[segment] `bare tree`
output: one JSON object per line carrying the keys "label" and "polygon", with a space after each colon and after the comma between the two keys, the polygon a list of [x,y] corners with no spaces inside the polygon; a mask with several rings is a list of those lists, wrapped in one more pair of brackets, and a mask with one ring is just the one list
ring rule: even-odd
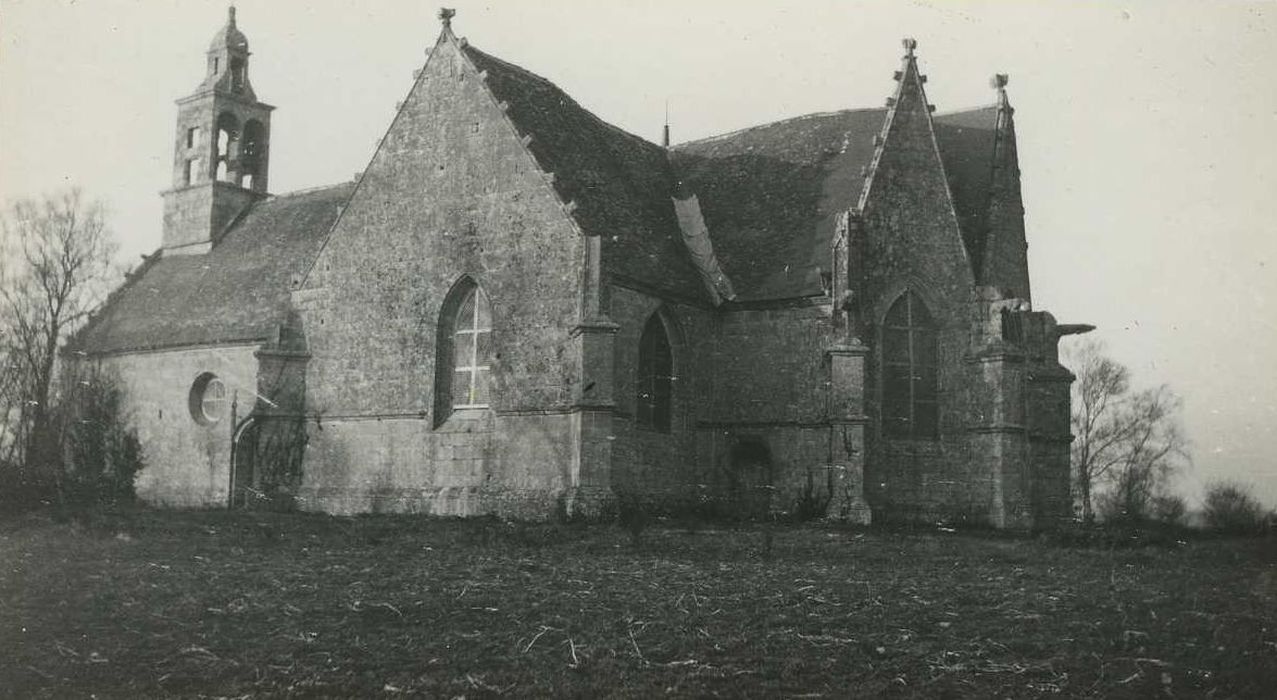
{"label": "bare tree", "polygon": [[52,394],[57,353],[62,340],[82,323],[106,290],[116,247],[106,227],[104,207],[100,202],[86,202],[77,188],[38,198],[12,201],[0,214],[0,347],[4,368],[0,381],[0,408],[4,422],[4,447],[7,464],[23,467],[27,479],[52,468],[58,457],[50,443]]}
{"label": "bare tree", "polygon": [[1161,494],[1180,462],[1187,457],[1187,442],[1177,420],[1181,402],[1167,386],[1131,393],[1129,369],[1105,355],[1102,343],[1088,341],[1074,347],[1065,357],[1077,377],[1073,390],[1072,430],[1075,436],[1072,449],[1075,488],[1083,520],[1093,522],[1096,512],[1094,500],[1099,487],[1108,485],[1104,503],[1108,513],[1138,518],[1148,516],[1155,497]]}
{"label": "bare tree", "polygon": [[1130,520],[1145,520],[1152,516],[1157,498],[1163,495],[1172,477],[1182,462],[1188,458],[1187,443],[1178,420],[1181,400],[1164,385],[1127,396],[1116,418],[1125,437],[1118,443],[1118,459],[1107,475],[1108,489],[1103,496],[1104,513],[1109,519]]}
{"label": "bare tree", "polygon": [[1121,399],[1129,389],[1129,370],[1104,354],[1102,345],[1093,341],[1087,341],[1071,350],[1065,358],[1078,378],[1073,386],[1072,431],[1075,437],[1072,446],[1072,463],[1074,471],[1074,482],[1083,520],[1090,523],[1094,520],[1093,495],[1096,484],[1105,477],[1120,459],[1119,445],[1124,438],[1123,425],[1114,419]]}

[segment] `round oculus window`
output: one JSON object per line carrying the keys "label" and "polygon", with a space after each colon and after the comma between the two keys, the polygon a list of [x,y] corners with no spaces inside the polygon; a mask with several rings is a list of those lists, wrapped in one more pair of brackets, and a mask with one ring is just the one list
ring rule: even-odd
{"label": "round oculus window", "polygon": [[225,385],[217,376],[211,373],[205,373],[198,376],[191,388],[189,399],[189,407],[193,420],[203,425],[212,425],[221,420],[225,415],[227,399]]}

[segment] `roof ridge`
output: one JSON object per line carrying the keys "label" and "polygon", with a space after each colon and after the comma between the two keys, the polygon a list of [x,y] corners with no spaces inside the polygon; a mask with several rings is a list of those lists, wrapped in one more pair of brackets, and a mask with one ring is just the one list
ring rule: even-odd
{"label": "roof ridge", "polygon": [[996,102],[977,106],[934,112],[932,118],[940,118],[948,116],[952,116],[962,114],[967,114],[990,109],[998,109],[1000,105]]}
{"label": "roof ridge", "polygon": [[571,94],[551,80],[524,67],[501,58],[479,48],[467,41],[462,47],[462,51],[472,51],[505,67],[529,77],[564,96],[574,106],[605,128],[618,133],[626,137],[638,140],[653,147],[660,148],[658,144],[643,137],[611,123],[600,117],[592,110],[586,107],[574,98]]}
{"label": "roof ridge", "polygon": [[805,114],[741,128],[728,132],[709,136],[676,144],[670,147],[676,150],[685,146],[696,145],[729,139],[754,130],[777,126],[807,119],[865,112],[884,111],[885,108],[850,108],[839,110],[835,110]]}
{"label": "roof ridge", "polygon": [[335,190],[342,187],[354,185],[355,180],[348,181],[325,185],[309,187],[282,193],[272,193],[262,202],[270,202],[279,199],[305,195],[331,190]]}

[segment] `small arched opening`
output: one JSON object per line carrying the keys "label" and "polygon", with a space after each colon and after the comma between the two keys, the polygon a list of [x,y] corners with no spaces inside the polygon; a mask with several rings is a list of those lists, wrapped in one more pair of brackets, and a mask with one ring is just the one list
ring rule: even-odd
{"label": "small arched opening", "polygon": [[232,113],[224,113],[219,116],[216,124],[217,144],[215,176],[216,180],[226,182],[232,182],[235,174],[232,166],[238,155],[238,150],[240,134],[240,126],[238,120]]}
{"label": "small arched opening", "polygon": [[251,190],[255,183],[260,183],[265,151],[265,129],[261,122],[253,118],[245,122],[240,142],[239,165],[240,185]]}

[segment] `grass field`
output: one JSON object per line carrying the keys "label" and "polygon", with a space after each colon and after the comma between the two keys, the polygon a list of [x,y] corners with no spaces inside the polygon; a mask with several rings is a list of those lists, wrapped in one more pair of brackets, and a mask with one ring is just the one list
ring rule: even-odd
{"label": "grass field", "polygon": [[0,520],[0,692],[15,697],[511,696],[1026,697],[1049,695],[1111,697],[1272,697],[1277,691],[1277,545],[1271,540],[1196,541],[1174,547],[1108,550],[1063,548],[1042,540],[942,533],[898,533],[798,527],[719,529],[652,526],[637,546],[616,527],[514,526],[488,521],[142,512],[100,518],[90,526],[56,523],[39,514]]}

